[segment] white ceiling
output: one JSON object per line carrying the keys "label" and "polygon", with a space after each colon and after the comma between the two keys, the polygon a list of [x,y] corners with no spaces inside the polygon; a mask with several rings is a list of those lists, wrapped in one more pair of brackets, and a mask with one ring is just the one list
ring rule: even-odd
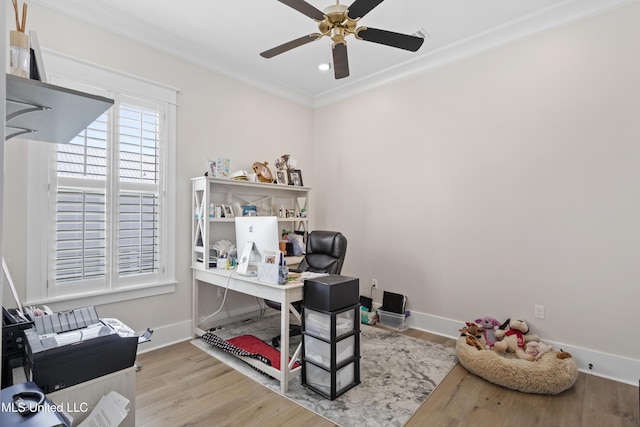
{"label": "white ceiling", "polygon": [[[317,26],[313,20],[276,0],[36,0],[28,1],[103,28],[114,33],[263,88],[307,105],[321,105],[375,85],[489,49],[639,0],[386,0],[364,17],[359,25],[408,34],[423,30],[428,36],[420,50],[414,53],[348,37],[348,51],[351,76],[335,81],[332,71],[320,72],[316,66],[331,59],[331,40],[323,38],[270,59],[259,57],[260,52],[310,33],[317,32]],[[320,10],[336,3],[332,0],[306,0]],[[350,5],[354,0],[346,0],[343,4]]]}

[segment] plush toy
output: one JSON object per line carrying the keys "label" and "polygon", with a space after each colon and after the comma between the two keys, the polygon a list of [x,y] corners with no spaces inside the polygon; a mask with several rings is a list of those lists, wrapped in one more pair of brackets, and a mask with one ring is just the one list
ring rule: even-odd
{"label": "plush toy", "polygon": [[493,347],[493,346],[497,340],[495,334],[495,329],[500,326],[500,322],[496,319],[492,317],[486,316],[475,320],[475,322],[483,328],[484,336],[485,340],[487,344],[487,348]]}
{"label": "plush toy", "polygon": [[539,360],[544,354],[550,352],[552,348],[551,346],[547,344],[540,341],[530,341],[525,344],[525,353],[533,357],[535,361]]}
{"label": "plush toy", "polygon": [[569,353],[561,350],[560,352],[556,354],[556,357],[559,359],[563,359],[570,358],[573,356]]}
{"label": "plush toy", "polygon": [[525,342],[534,341],[539,341],[539,337],[536,335],[526,335],[529,331],[527,323],[523,320],[515,320],[507,319],[504,324],[499,327],[499,329],[495,331],[496,337],[499,341],[494,344],[494,350],[500,353],[503,353],[507,351],[514,353],[520,359],[533,361],[534,357],[524,352]]}
{"label": "plush toy", "polygon": [[459,330],[462,336],[469,334],[479,339],[482,337],[483,328],[472,322],[465,322],[466,326]]}
{"label": "plush toy", "polygon": [[479,350],[482,350],[482,347],[478,341],[478,338],[470,333],[466,333],[466,343],[471,346],[474,347]]}
{"label": "plush toy", "polygon": [[466,326],[460,329],[461,336],[466,336],[466,343],[471,346],[475,347],[479,350],[482,350],[482,346],[481,346],[479,341],[482,337],[483,330],[481,329],[483,328],[472,322],[465,322]]}

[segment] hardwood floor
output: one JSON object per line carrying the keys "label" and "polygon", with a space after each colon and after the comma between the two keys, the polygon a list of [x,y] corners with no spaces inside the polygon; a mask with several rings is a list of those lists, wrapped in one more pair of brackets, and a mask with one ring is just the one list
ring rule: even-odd
{"label": "hardwood floor", "polygon": [[[187,341],[140,355],[137,360],[144,366],[137,374],[136,426],[223,426],[262,427],[333,426],[334,424],[255,382],[195,347]],[[566,427],[640,427],[639,388],[581,373],[578,380],[572,388],[557,396],[535,395],[511,391],[483,380],[457,365],[408,422],[407,427],[425,426],[444,427],[470,426],[477,427],[517,426]],[[410,329],[404,334],[452,346],[456,345],[454,340]],[[373,413],[372,420],[362,425],[377,425]]]}

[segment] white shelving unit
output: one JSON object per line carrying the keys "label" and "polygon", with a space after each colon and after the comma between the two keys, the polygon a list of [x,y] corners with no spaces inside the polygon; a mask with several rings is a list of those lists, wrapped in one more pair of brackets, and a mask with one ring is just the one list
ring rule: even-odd
{"label": "white shelving unit", "polygon": [[[212,254],[211,245],[220,240],[227,240],[235,244],[235,229],[234,216],[242,216],[242,207],[248,204],[256,205],[258,216],[279,216],[279,230],[288,229],[294,231],[307,231],[310,218],[309,195],[311,188],[297,186],[241,181],[204,177],[192,178],[192,268],[209,270],[208,260]],[[212,203],[216,208],[224,206],[233,210],[234,217],[210,216],[210,207]],[[292,214],[287,218],[287,211]]]}

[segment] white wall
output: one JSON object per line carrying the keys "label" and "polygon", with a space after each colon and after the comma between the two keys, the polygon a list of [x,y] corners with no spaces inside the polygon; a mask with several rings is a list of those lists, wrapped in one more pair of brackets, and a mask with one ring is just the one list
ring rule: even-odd
{"label": "white wall", "polygon": [[[624,326],[635,324],[640,300],[640,119],[640,6],[635,5],[528,39],[503,48],[359,95],[316,111],[314,155],[316,162],[316,206],[324,206],[317,218],[317,226],[339,229],[349,238],[349,249],[343,273],[361,277],[361,291],[369,293],[370,278],[377,278],[381,289],[407,294],[410,310],[437,318],[469,320],[488,315],[504,320],[508,317],[525,318],[536,333],[551,341],[639,360],[640,348]],[[534,303],[546,306],[546,320],[533,319]]]}
{"label": "white wall", "polygon": [[[313,133],[313,111],[254,88],[176,59],[34,5],[30,5],[28,27],[37,31],[41,46],[174,87],[179,89],[177,119],[177,252],[176,266],[178,283],[176,293],[96,307],[102,317],[117,317],[137,331],[152,326],[156,331],[152,344],[170,341],[176,331],[186,331],[183,340],[190,332],[192,295],[190,234],[191,224],[191,177],[203,175],[207,158],[225,156],[232,159],[231,169],[249,169],[254,161],[267,161],[272,165],[274,160],[282,154],[291,154],[297,157],[307,185],[313,185],[313,166],[311,152]],[[26,274],[25,245],[26,228],[25,215],[27,201],[26,144],[20,140],[12,140],[7,145],[6,174],[12,181],[5,194],[5,254],[14,280],[24,301],[24,283]],[[10,2],[6,2],[6,20],[13,16]],[[212,294],[212,305],[218,307],[217,296]]]}

